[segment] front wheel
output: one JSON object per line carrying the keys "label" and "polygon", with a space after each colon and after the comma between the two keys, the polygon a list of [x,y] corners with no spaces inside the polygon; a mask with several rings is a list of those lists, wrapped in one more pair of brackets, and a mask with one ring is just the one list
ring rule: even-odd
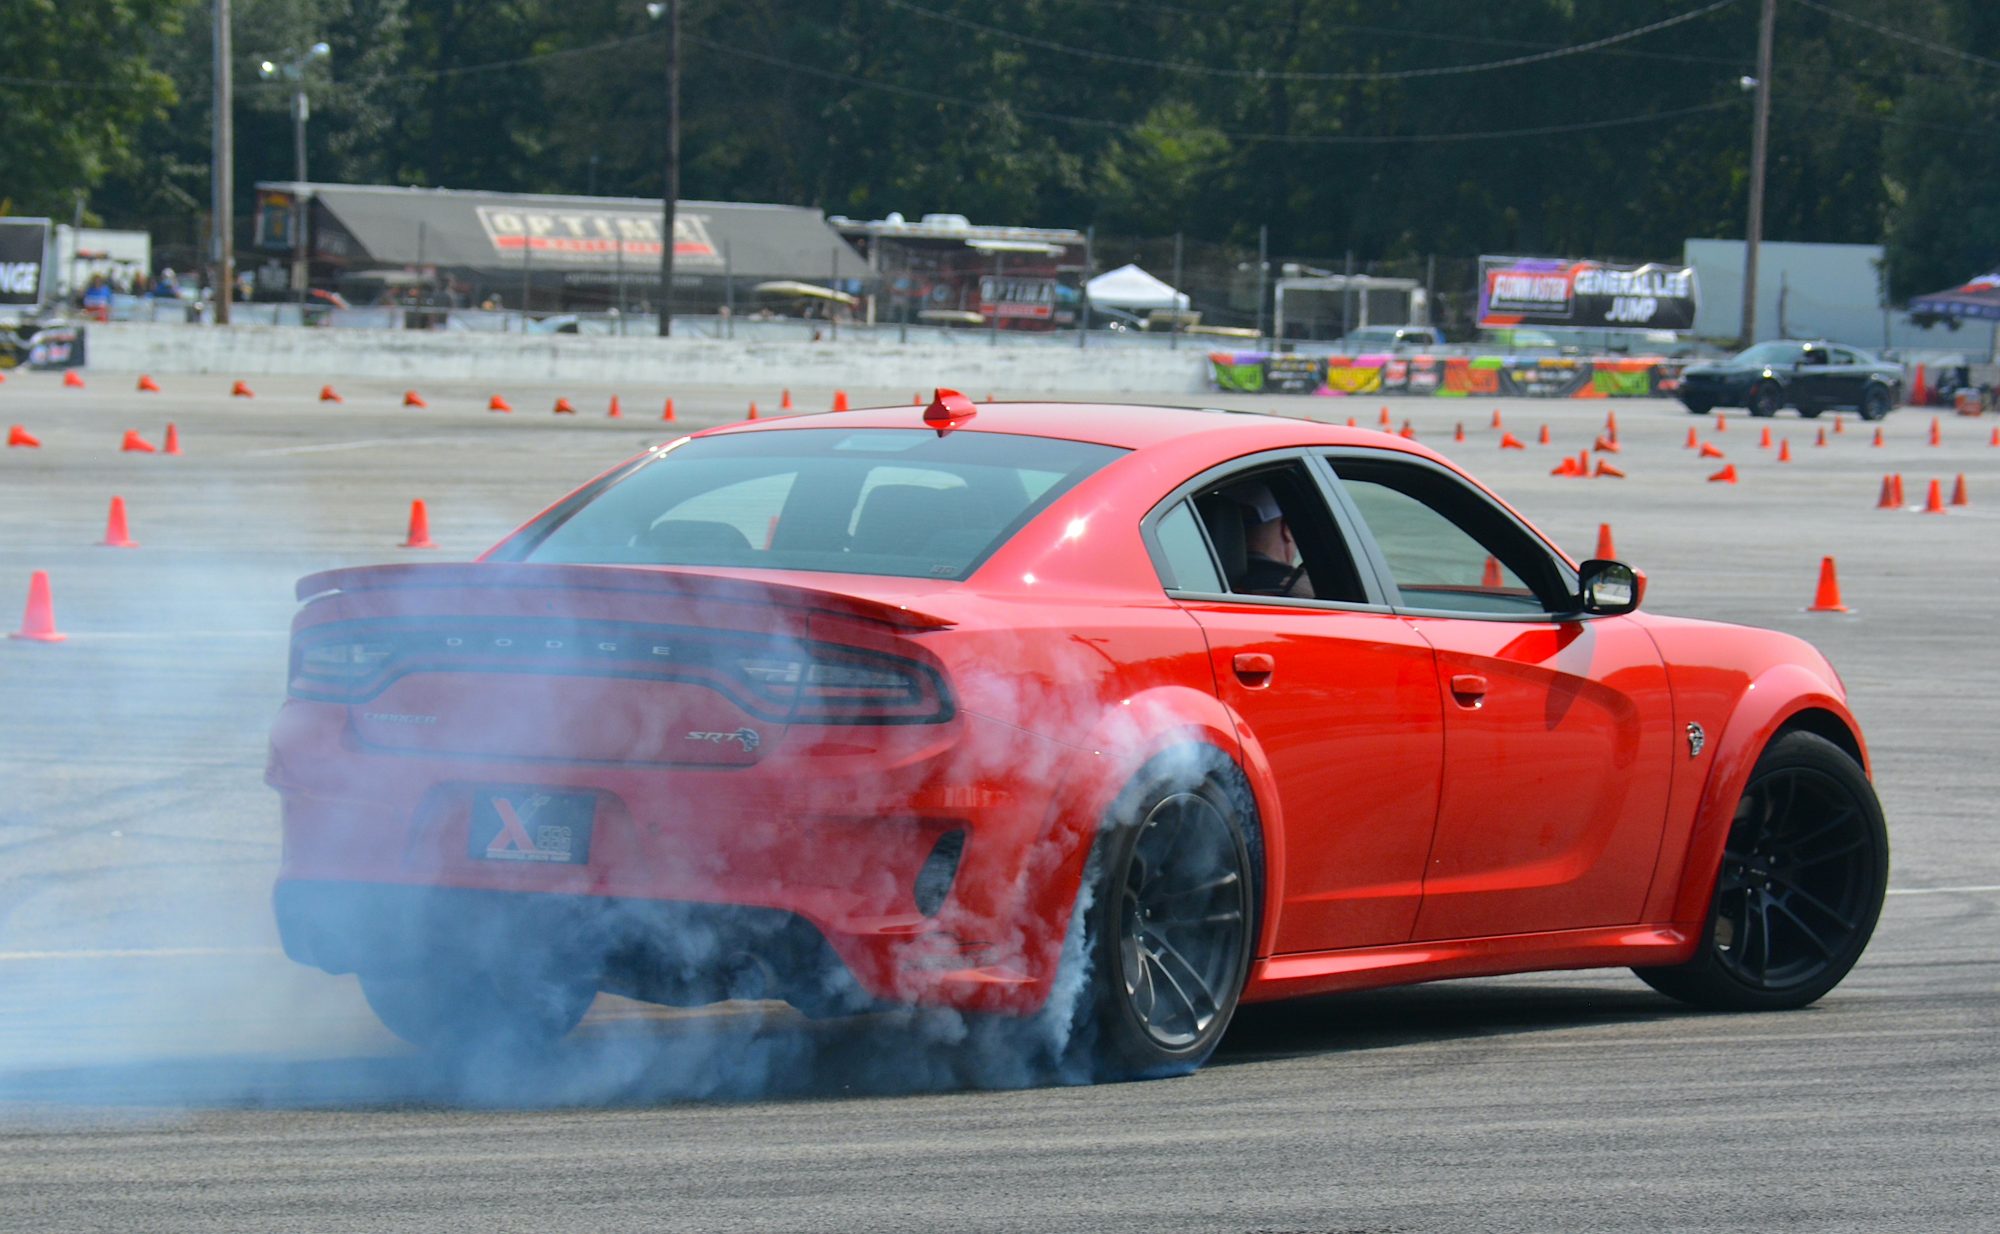
{"label": "front wheel", "polygon": [[1776,383],[1767,381],[1753,388],[1748,396],[1747,407],[1752,416],[1766,418],[1774,416],[1784,405],[1784,395]]}
{"label": "front wheel", "polygon": [[1888,390],[1881,385],[1870,385],[1864,393],[1859,408],[1859,413],[1862,419],[1870,421],[1879,420],[1886,416],[1891,409],[1892,399]]}
{"label": "front wheel", "polygon": [[1838,984],[1857,961],[1870,938],[1884,900],[1889,855],[1885,823],[1875,792],[1859,765],[1841,749],[1815,734],[1795,730],[1778,737],[1757,761],[1734,816],[1701,945],[1692,961],[1678,967],[1635,970],[1653,988],[1692,1005],[1721,1010],[1789,1009],[1811,1004]]}
{"label": "front wheel", "polygon": [[1710,398],[1698,396],[1682,397],[1685,408],[1691,413],[1698,415],[1708,415],[1716,404]]}
{"label": "front wheel", "polygon": [[1143,780],[1115,813],[1093,856],[1092,902],[1082,917],[1091,983],[1078,1008],[1071,1034],[1071,1049],[1098,1079],[1137,1079],[1191,1072],[1213,1052],[1235,1011],[1253,957],[1258,917],[1261,850],[1250,793],[1233,768],[1197,778],[1184,775]]}

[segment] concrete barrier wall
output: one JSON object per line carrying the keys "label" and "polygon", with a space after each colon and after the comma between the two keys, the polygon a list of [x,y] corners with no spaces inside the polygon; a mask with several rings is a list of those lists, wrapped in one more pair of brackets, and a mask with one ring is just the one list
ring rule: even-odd
{"label": "concrete barrier wall", "polygon": [[1038,394],[1194,393],[1209,390],[1207,352],[1198,346],[1172,351],[1156,346],[990,346],[982,337],[951,345],[858,339],[833,342],[632,338],[249,326],[213,327],[117,323],[88,327],[87,356],[92,368],[148,374],[290,375],[337,379],[358,377],[418,381],[641,383],[656,385],[824,384],[837,387],[954,386],[972,392],[1000,391],[1004,397]]}

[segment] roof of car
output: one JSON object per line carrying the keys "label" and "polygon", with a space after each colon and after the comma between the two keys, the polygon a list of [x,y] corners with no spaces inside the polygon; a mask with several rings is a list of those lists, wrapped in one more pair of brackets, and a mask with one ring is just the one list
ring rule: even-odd
{"label": "roof of car", "polygon": [[[1274,414],[1205,408],[1062,402],[987,402],[976,404],[977,414],[953,425],[951,431],[1005,433],[1083,441],[1134,450],[1176,439],[1211,433],[1256,439],[1243,443],[1254,450],[1309,445],[1350,445],[1427,451],[1394,434]],[[855,428],[930,428],[922,407],[906,405],[763,419],[706,430],[702,435],[794,429]]]}

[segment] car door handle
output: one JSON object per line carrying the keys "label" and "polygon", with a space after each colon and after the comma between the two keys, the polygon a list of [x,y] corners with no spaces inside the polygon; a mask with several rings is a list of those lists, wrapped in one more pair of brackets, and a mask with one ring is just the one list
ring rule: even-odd
{"label": "car door handle", "polygon": [[1269,684],[1275,669],[1275,660],[1270,654],[1242,652],[1234,655],[1232,663],[1233,670],[1243,684],[1252,688],[1263,688]]}
{"label": "car door handle", "polygon": [[1450,690],[1458,701],[1476,706],[1484,697],[1488,690],[1488,679],[1481,674],[1454,674],[1450,680]]}

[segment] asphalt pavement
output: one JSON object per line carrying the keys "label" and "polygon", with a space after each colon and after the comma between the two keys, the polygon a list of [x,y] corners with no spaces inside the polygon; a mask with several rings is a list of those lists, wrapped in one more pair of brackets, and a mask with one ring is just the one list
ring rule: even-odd
{"label": "asphalt pavement", "polygon": [[[292,580],[314,570],[373,561],[466,559],[587,477],[682,429],[779,411],[780,389],[420,386],[426,408],[401,406],[406,385],[352,378],[325,404],[317,380],[253,379],[254,398],[230,398],[227,376],[161,378],[162,393],[136,392],[133,375],[88,371],[84,389],[19,371],[0,384],[0,430],[21,423],[43,448],[0,450],[0,626],[14,628],[32,570],[48,570],[63,644],[0,644],[0,1230],[440,1230],[1767,1231],[2000,1229],[2000,968],[1994,934],[1999,907],[2000,459],[1991,418],[1972,421],[1905,408],[1885,421],[1883,446],[1853,416],[1771,420],[1692,418],[1671,402],[1133,395],[1133,401],[1226,406],[1402,426],[1461,461],[1579,557],[1610,523],[1619,555],[1649,572],[1648,609],[1789,629],[1818,643],[1844,677],[1869,741],[1894,847],[1890,900],[1874,943],[1847,982],[1813,1009],[1776,1015],[1694,1014],[1619,972],[1558,973],[1455,983],[1246,1009],[1208,1068],[1187,1079],[1091,1088],[1021,1088],[1012,1068],[957,1039],[949,1017],[893,1016],[814,1024],[771,1006],[670,1014],[604,996],[580,1031],[547,1057],[444,1066],[406,1051],[374,1023],[351,980],[295,968],[277,954],[267,897],[278,854],[275,796],[261,785],[265,733],[281,695]],[[1625,479],[1551,477],[1559,457],[1587,448],[1615,412]],[[1940,515],[1874,508],[1885,473],[1903,473],[1909,507],[1964,473],[1971,505]],[[1849,615],[1807,614],[1823,555],[1835,555]],[[98,548],[112,495],[125,497],[137,550]],[[427,501],[436,552],[399,549],[412,499]],[[171,420],[181,456],[121,452],[127,429],[159,445]],[[911,390],[848,390],[854,404],[907,404]],[[1728,457],[1704,461],[1683,443],[1691,425]],[[799,411],[829,407],[831,389],[792,389]],[[1499,450],[1493,412],[1528,449]],[[1705,480],[1727,462],[1738,484]]]}

